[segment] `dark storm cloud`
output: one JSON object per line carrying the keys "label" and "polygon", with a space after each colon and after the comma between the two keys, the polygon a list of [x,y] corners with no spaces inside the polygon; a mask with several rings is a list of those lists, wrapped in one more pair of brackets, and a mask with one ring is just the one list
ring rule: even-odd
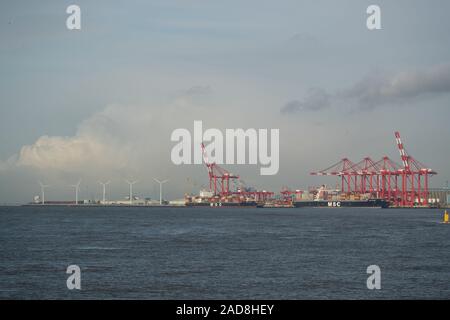
{"label": "dark storm cloud", "polygon": [[308,91],[306,96],[303,100],[299,101],[300,100],[294,100],[289,102],[281,108],[281,114],[290,114],[305,111],[318,111],[330,107],[329,95],[322,89],[318,88],[313,88]]}
{"label": "dark storm cloud", "polygon": [[410,101],[419,96],[424,96],[433,95],[450,92],[450,64],[430,67],[426,69],[403,71],[392,75],[380,74],[371,74],[359,81],[350,88],[340,91],[335,95],[339,98],[355,100],[358,109],[370,109],[387,104],[402,104]]}
{"label": "dark storm cloud", "polygon": [[441,94],[450,93],[450,64],[444,64],[421,69],[408,70],[390,74],[377,72],[373,72],[357,82],[352,86],[341,90],[331,95],[327,94],[324,90],[320,89],[310,90],[304,99],[300,101],[296,100],[291,101],[281,108],[281,114],[290,114],[305,111],[317,111],[328,107],[338,102],[355,106],[354,110],[367,110],[376,108],[384,105],[393,104],[401,105],[412,101],[417,98],[429,97]]}

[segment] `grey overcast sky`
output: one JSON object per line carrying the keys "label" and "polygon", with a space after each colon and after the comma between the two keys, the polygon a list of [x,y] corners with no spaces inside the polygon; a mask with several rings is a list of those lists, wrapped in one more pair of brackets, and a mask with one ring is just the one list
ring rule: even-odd
{"label": "grey overcast sky", "polygon": [[[135,191],[142,196],[157,197],[157,188],[151,177],[170,178],[166,187],[168,198],[181,198],[186,191],[194,191],[207,183],[206,169],[201,166],[174,166],[170,160],[170,133],[176,128],[192,129],[194,120],[203,120],[204,128],[280,128],[280,172],[275,176],[260,176],[258,166],[225,166],[228,170],[240,174],[248,184],[277,191],[283,186],[298,188],[333,182],[309,176],[310,171],[327,167],[345,156],[356,162],[366,156],[378,159],[386,154],[400,162],[394,139],[394,130],[400,130],[409,153],[440,173],[432,179],[432,186],[441,187],[450,177],[450,129],[448,124],[450,111],[450,2],[445,0],[419,1],[316,1],[232,1],[199,0],[161,1],[1,1],[0,8],[0,202],[26,202],[39,192],[38,180],[53,185],[48,191],[48,199],[67,199],[74,196],[70,185],[83,178],[82,198],[101,197],[97,180],[112,180],[110,197],[123,197],[128,189],[122,179],[133,177],[140,179]],[[66,27],[66,7],[74,3],[81,7],[81,31],[69,31]],[[366,27],[366,9],[371,4],[380,5],[382,30],[369,31]]]}

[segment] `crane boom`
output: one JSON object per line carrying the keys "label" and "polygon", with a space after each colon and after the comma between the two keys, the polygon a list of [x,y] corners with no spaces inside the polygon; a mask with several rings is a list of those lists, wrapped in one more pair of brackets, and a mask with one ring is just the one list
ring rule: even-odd
{"label": "crane boom", "polygon": [[397,144],[401,158],[402,162],[403,162],[403,166],[405,170],[409,170],[409,157],[405,149],[401,139],[400,134],[397,130],[395,133],[395,135]]}

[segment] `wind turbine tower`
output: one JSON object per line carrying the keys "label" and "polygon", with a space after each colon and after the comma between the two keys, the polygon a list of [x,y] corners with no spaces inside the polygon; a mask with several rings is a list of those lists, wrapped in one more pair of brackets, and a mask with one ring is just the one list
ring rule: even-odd
{"label": "wind turbine tower", "polygon": [[130,205],[132,205],[133,201],[133,185],[137,183],[139,181],[135,180],[137,181],[130,181],[126,180],[126,183],[129,184],[130,190]]}
{"label": "wind turbine tower", "polygon": [[77,184],[73,185],[70,185],[70,186],[75,188],[75,205],[78,205],[78,195],[81,182],[81,179],[80,179]]}
{"label": "wind turbine tower", "polygon": [[160,205],[162,205],[162,198],[163,200],[162,193],[162,185],[170,180],[165,180],[161,181],[155,178],[154,179],[158,184],[159,182],[160,190]]}
{"label": "wind turbine tower", "polygon": [[106,181],[108,182],[99,182],[99,184],[103,186],[103,195],[102,204],[105,204],[106,200],[106,187],[109,183],[110,185],[110,181]]}
{"label": "wind turbine tower", "polygon": [[45,185],[41,182],[39,182],[41,189],[41,198],[42,196],[41,202],[42,200],[41,204],[44,205],[45,203],[45,188],[51,187],[49,185]]}

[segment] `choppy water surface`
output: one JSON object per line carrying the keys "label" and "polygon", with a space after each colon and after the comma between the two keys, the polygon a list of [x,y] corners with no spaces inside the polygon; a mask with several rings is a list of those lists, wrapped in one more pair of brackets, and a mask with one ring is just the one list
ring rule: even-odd
{"label": "choppy water surface", "polygon": [[[88,298],[159,299],[359,299],[450,298],[450,225],[441,224],[442,211],[432,210],[349,209],[307,208],[290,209],[180,208],[138,208],[0,207],[0,298],[84,299]],[[66,286],[66,268],[73,264],[80,266],[82,291],[68,290]],[[381,290],[368,290],[366,268],[374,263],[381,268]]]}

